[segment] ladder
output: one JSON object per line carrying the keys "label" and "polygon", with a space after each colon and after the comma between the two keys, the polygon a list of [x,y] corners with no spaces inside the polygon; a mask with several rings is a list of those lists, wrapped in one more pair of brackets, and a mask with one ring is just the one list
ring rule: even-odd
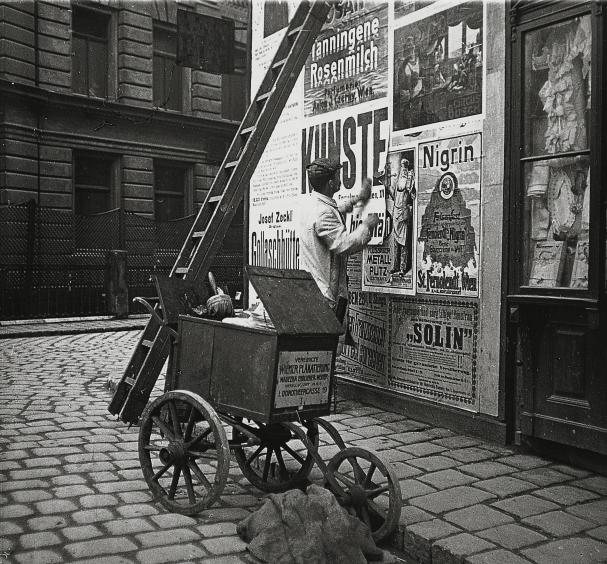
{"label": "ladder", "polygon": [[[243,198],[245,191],[313,45],[329,12],[329,3],[303,0],[295,12],[257,93],[250,105],[196,218],[169,276],[184,279],[191,283],[202,280],[207,276],[212,260],[220,248],[236,210]],[[138,422],[171,349],[175,331],[165,319],[153,314],[144,330],[108,407],[108,411],[130,425]]]}

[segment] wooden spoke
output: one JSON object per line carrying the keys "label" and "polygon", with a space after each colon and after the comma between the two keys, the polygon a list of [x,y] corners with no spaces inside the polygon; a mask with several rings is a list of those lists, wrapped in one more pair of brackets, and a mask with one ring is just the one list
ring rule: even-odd
{"label": "wooden spoke", "polygon": [[372,484],[372,477],[377,467],[374,463],[372,463],[367,474],[364,482],[364,486],[365,488],[369,488]]}
{"label": "wooden spoke", "polygon": [[384,485],[371,490],[367,490],[367,498],[371,500],[374,499],[383,493],[385,493],[389,491],[389,485]]}
{"label": "wooden spoke", "polygon": [[262,444],[257,448],[251,456],[246,459],[246,462],[249,467],[254,459],[255,460],[266,446]]}
{"label": "wooden spoke", "polygon": [[152,480],[156,482],[157,482],[160,477],[173,465],[170,461],[169,463],[165,464],[160,470],[153,475]]}
{"label": "wooden spoke", "polygon": [[193,439],[186,443],[186,448],[189,449],[196,445],[200,442],[208,437],[212,430],[210,427],[209,429],[205,429],[205,431]]}
{"label": "wooden spoke", "polygon": [[176,407],[174,401],[168,402],[168,406],[172,422],[174,434],[175,437],[181,437],[181,432],[178,415]]}
{"label": "wooden spoke", "polygon": [[194,407],[192,405],[184,433],[184,440],[188,442],[191,438],[191,435],[195,424],[195,420],[196,412]]}
{"label": "wooden spoke", "polygon": [[199,481],[209,490],[210,490],[212,486],[211,484],[194,460],[189,460],[188,464],[190,468]]}
{"label": "wooden spoke", "polygon": [[266,481],[268,480],[269,473],[271,462],[273,450],[270,448],[268,448],[266,457],[263,470],[263,480]]}
{"label": "wooden spoke", "polygon": [[174,436],[172,431],[169,428],[158,416],[152,416],[152,421],[158,426],[165,437],[170,440],[174,440]]}
{"label": "wooden spoke", "polygon": [[372,530],[370,517],[366,506],[364,504],[360,509],[360,518],[361,516],[363,522],[366,524],[370,531]]}
{"label": "wooden spoke", "polygon": [[276,449],[275,451],[275,455],[281,470],[285,476],[288,475],[288,470],[286,466],[281,451],[280,453],[280,449]]}
{"label": "wooden spoke", "polygon": [[296,460],[301,464],[304,464],[305,460],[301,455],[292,449],[287,445],[283,445],[283,449],[288,453]]}
{"label": "wooden spoke", "polygon": [[170,500],[174,499],[179,480],[181,469],[180,467],[175,467],[175,470],[173,475],[171,484],[168,496]]}
{"label": "wooden spoke", "polygon": [[196,502],[196,497],[192,481],[192,478],[190,473],[190,469],[188,465],[184,465],[183,470],[184,479],[185,481],[188,494],[188,499],[193,506]]}
{"label": "wooden spoke", "polygon": [[356,484],[355,483],[349,479],[343,474],[338,472],[334,472],[334,477],[348,487],[352,487]]}

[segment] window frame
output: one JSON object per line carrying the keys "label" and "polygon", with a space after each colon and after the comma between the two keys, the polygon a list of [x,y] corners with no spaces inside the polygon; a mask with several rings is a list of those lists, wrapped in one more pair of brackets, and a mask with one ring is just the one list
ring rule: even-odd
{"label": "window frame", "polygon": [[[605,163],[599,160],[607,145],[607,136],[600,136],[605,124],[603,107],[605,100],[604,74],[600,66],[606,64],[602,18],[597,17],[599,10],[597,3],[589,1],[577,4],[565,2],[526,3],[518,1],[511,10],[510,29],[512,52],[510,75],[511,85],[510,93],[511,101],[508,122],[510,142],[506,157],[508,197],[505,201],[505,224],[509,223],[508,252],[504,254],[509,262],[508,293],[510,298],[520,301],[543,301],[547,300],[597,302],[601,293],[601,285],[605,291],[605,214],[605,191],[602,187],[605,177]],[[520,235],[524,232],[525,164],[554,157],[550,154],[524,156],[525,136],[525,38],[527,34],[582,15],[590,15],[592,32],[591,91],[592,104],[589,116],[588,149],[591,183],[589,221],[589,256],[588,289],[561,287],[533,287],[523,283],[524,268],[522,262],[524,254],[523,247],[526,243]]]}
{"label": "window frame", "polygon": [[[152,99],[154,107],[161,108],[165,110],[183,113],[187,107],[183,98],[186,91],[185,82],[186,74],[183,67],[179,66],[176,61],[177,53],[177,31],[176,26],[154,19],[152,31]],[[166,104],[172,98],[169,96],[164,100],[157,100],[155,96],[157,75],[154,70],[157,56],[163,59],[164,63],[163,70],[162,85],[163,97],[167,87],[166,60],[172,60],[174,65],[175,71],[179,73],[177,80],[180,86],[180,90],[177,97],[175,98],[178,102],[178,107],[171,107]],[[175,52],[166,51],[159,47],[156,36],[157,30],[173,34],[175,38]]]}
{"label": "window frame", "polygon": [[[183,215],[176,218],[171,218],[162,221],[170,221],[191,215],[193,207],[193,196],[192,183],[193,175],[192,166],[188,163],[163,159],[154,159],[153,166],[153,192],[154,220],[159,221],[156,211],[157,194],[158,195],[171,197],[180,194],[183,200]],[[163,167],[169,169],[178,169],[183,175],[183,191],[179,192],[172,190],[157,190],[157,170]]]}
{"label": "window frame", "polygon": [[[113,96],[115,89],[115,68],[112,62],[114,58],[115,48],[115,21],[110,11],[78,3],[72,4],[71,21],[71,46],[72,50],[70,71],[72,76],[71,87],[74,94],[91,98],[96,98],[107,99]],[[89,86],[90,78],[90,74],[89,59],[90,55],[89,42],[92,41],[98,44],[103,43],[105,46],[105,68],[101,70],[104,77],[104,87],[105,91],[103,95],[91,94]],[[74,13],[79,11],[87,13],[105,20],[105,39],[103,40],[97,37],[75,29],[74,22]],[[86,41],[86,65],[85,86],[85,92],[77,91],[75,87],[74,59],[76,58],[76,38],[83,39]]]}
{"label": "window frame", "polygon": [[[104,213],[120,207],[117,180],[118,160],[114,155],[108,154],[99,154],[88,151],[74,151],[73,160],[73,213],[80,215],[89,215],[87,214],[82,214],[78,211],[77,204],[77,193],[80,187],[86,187],[86,191],[101,192],[106,192],[108,196],[108,209],[102,211],[94,212],[94,214]],[[77,182],[78,172],[78,162],[82,159],[87,159],[107,162],[108,166],[108,186],[93,184],[81,184]]]}

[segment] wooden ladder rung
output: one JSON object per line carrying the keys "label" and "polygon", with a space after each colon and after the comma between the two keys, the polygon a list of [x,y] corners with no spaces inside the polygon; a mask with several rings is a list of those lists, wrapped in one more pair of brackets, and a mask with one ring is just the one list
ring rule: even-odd
{"label": "wooden ladder rung", "polygon": [[288,32],[288,37],[291,38],[292,36],[297,35],[302,31],[303,27],[304,26],[299,26],[292,29],[292,30]]}
{"label": "wooden ladder rung", "polygon": [[134,385],[135,381],[135,379],[131,377],[126,377],[125,379],[124,377],[124,382],[127,384],[132,387]]}
{"label": "wooden ladder rung", "polygon": [[204,235],[205,231],[196,231],[192,234],[192,238],[198,239],[196,238],[202,238]]}
{"label": "wooden ladder rung", "polygon": [[241,129],[240,134],[243,135],[247,135],[255,131],[256,127],[257,126],[251,126],[249,127],[248,127]]}
{"label": "wooden ladder rung", "polygon": [[272,66],[273,69],[276,69],[281,67],[284,66],[288,58],[285,58],[275,62]]}
{"label": "wooden ladder rung", "polygon": [[225,164],[225,168],[235,168],[239,162],[238,160],[233,160],[235,161],[228,162]]}
{"label": "wooden ladder rung", "polygon": [[178,274],[186,274],[189,272],[189,268],[187,267],[178,267],[175,269],[175,273]]}
{"label": "wooden ladder rung", "polygon": [[273,89],[269,91],[258,96],[257,95],[256,102],[264,102],[268,99],[269,99],[273,92]]}
{"label": "wooden ladder rung", "polygon": [[210,196],[208,199],[209,202],[214,203],[218,202],[222,199],[222,195],[217,195],[219,196]]}
{"label": "wooden ladder rung", "polygon": [[142,346],[146,347],[151,348],[153,344],[153,341],[145,339],[143,339],[141,343],[142,345]]}

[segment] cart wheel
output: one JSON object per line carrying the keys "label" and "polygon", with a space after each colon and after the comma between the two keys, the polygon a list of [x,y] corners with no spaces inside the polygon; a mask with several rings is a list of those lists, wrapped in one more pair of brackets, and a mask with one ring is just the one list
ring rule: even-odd
{"label": "cart wheel", "polygon": [[[309,474],[314,464],[313,456],[306,448],[305,444],[290,430],[286,424],[278,423],[267,425],[248,420],[246,420],[239,425],[232,428],[233,442],[242,445],[234,447],[234,456],[243,474],[249,482],[264,492],[274,493],[286,491],[302,485]],[[317,423],[310,420],[302,423],[309,441],[317,448],[319,437]]]}
{"label": "cart wheel", "polygon": [[230,454],[228,441],[222,424],[214,409],[199,396],[188,391],[170,391],[150,403],[142,414],[139,436],[139,457],[145,479],[156,500],[171,511],[187,515],[192,515],[210,506],[221,495],[228,476]]}
{"label": "cart wheel", "polygon": [[402,504],[401,493],[398,480],[392,468],[381,460],[376,454],[358,447],[348,447],[336,454],[329,462],[327,469],[327,479],[331,489],[341,503],[351,514],[355,515],[369,527],[373,539],[377,542],[385,538],[395,530],[399,520]]}

